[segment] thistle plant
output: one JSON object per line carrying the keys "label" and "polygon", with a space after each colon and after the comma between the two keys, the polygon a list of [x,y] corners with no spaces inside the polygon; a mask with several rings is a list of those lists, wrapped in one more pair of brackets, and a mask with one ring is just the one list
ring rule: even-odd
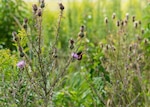
{"label": "thistle plant", "polygon": [[109,73],[111,82],[110,86],[107,86],[108,95],[109,95],[108,99],[106,103],[108,107],[124,106],[128,107],[130,106],[134,106],[138,107],[147,105],[148,107],[148,96],[145,94],[150,92],[146,89],[148,89],[148,87],[144,82],[147,70],[144,69],[146,65],[146,59],[144,50],[143,46],[145,46],[144,31],[142,28],[142,22],[137,19],[135,15],[131,16],[127,13],[124,19],[120,20],[119,21],[114,13],[113,12],[112,19],[109,19],[105,18],[106,28],[108,26],[110,21],[111,21],[115,24],[116,22],[116,27],[113,28],[115,29],[107,29],[108,33],[107,37],[106,38],[106,42],[101,44],[103,51],[104,56],[101,60],[103,66]]}
{"label": "thistle plant", "polygon": [[[61,39],[60,33],[61,27],[61,23],[63,19],[63,15],[65,7],[62,3],[58,3],[60,11],[60,12],[56,28],[55,36],[55,40],[48,46],[46,48],[44,42],[43,27],[42,22],[45,5],[45,1],[41,0],[39,4],[40,5],[34,4],[32,5],[33,17],[33,21],[31,26],[28,22],[32,20],[25,18],[23,22],[22,28],[18,34],[15,32],[12,33],[14,40],[20,56],[20,60],[22,60],[17,64],[19,71],[17,72],[26,72],[25,76],[26,74],[27,80],[24,82],[27,82],[28,86],[32,92],[33,96],[32,103],[35,106],[42,106],[44,107],[53,106],[53,95],[55,91],[59,86],[58,84],[60,83],[65,76],[67,72],[67,70],[70,64],[74,59],[81,60],[83,55],[83,54],[82,50],[78,51],[82,43],[82,40],[85,35],[85,27],[81,25],[80,31],[76,39],[74,39],[74,40],[70,38],[70,40],[68,44],[71,51],[65,56],[67,57],[65,61],[66,62],[61,61],[61,56],[59,53],[60,49],[58,48],[57,47],[59,39],[60,37]],[[27,105],[21,105],[24,106],[28,106],[26,102],[25,104]],[[62,63],[66,63],[63,66]],[[24,89],[27,91],[28,88]],[[24,76],[20,74],[21,77]],[[48,41],[51,42],[53,41]]]}

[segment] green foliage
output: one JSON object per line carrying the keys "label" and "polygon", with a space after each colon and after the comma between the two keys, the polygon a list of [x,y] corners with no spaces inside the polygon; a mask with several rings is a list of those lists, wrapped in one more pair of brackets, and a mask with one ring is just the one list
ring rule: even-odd
{"label": "green foliage", "polygon": [[21,0],[0,0],[0,26],[1,24],[0,29],[1,32],[0,33],[1,38],[0,40],[0,44],[2,48],[8,48],[13,49],[11,36],[12,32],[18,28],[19,26],[20,28],[22,23],[24,16],[25,18],[28,12],[27,7],[26,9],[26,4],[23,0],[19,1]]}

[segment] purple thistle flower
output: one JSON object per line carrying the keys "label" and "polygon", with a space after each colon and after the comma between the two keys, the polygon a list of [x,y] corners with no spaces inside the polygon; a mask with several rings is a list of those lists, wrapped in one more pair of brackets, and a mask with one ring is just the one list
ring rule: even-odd
{"label": "purple thistle flower", "polygon": [[77,53],[72,53],[72,57],[76,59],[78,59],[78,57]]}
{"label": "purple thistle flower", "polygon": [[23,61],[18,62],[17,65],[18,68],[23,69],[25,66],[25,61],[21,60]]}
{"label": "purple thistle flower", "polygon": [[82,52],[77,52],[79,53],[72,53],[72,57],[75,59],[80,60],[82,59]]}

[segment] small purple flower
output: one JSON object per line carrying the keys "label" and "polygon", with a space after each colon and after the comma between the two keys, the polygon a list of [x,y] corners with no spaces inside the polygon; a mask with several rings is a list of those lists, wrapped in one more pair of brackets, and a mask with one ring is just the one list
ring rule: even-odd
{"label": "small purple flower", "polygon": [[74,59],[81,60],[82,58],[83,53],[81,52],[77,52],[79,53],[72,53],[72,56]]}
{"label": "small purple flower", "polygon": [[18,62],[17,65],[18,68],[23,69],[25,66],[25,61],[21,60],[23,61]]}
{"label": "small purple flower", "polygon": [[72,53],[72,57],[76,59],[78,59],[78,57],[77,53]]}

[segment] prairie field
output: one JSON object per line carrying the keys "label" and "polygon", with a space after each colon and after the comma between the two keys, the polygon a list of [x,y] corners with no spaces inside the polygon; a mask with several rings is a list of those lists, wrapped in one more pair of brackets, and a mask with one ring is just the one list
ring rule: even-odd
{"label": "prairie field", "polygon": [[0,0],[0,107],[150,107],[150,0]]}

